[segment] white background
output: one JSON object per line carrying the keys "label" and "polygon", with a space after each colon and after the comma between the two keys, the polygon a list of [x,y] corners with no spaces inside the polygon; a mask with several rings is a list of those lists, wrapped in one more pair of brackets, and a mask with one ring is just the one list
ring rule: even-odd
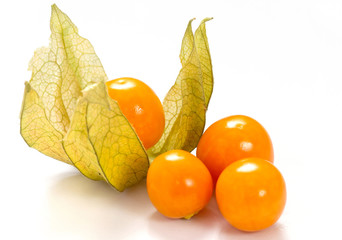
{"label": "white background", "polygon": [[80,35],[90,40],[103,64],[109,78],[128,76],[139,78],[151,86],[162,100],[175,80],[180,69],[179,54],[181,42],[188,20],[195,17],[194,31],[203,17],[215,17],[206,24],[212,58],[215,82],[213,95],[208,109],[206,127],[220,118],[235,114],[249,115],[264,125],[273,140],[275,152],[275,164],[283,174],[287,184],[288,199],[284,214],[273,227],[261,232],[249,234],[235,230],[221,217],[214,198],[206,208],[191,220],[169,220],[157,213],[149,201],[144,181],[120,194],[103,182],[95,182],[85,178],[71,166],[47,157],[28,147],[19,134],[19,115],[25,81],[31,79],[27,67],[35,49],[48,44],[50,34],[49,23],[51,1],[1,1],[0,6],[0,61],[1,70],[0,103],[1,195],[0,199],[1,239],[218,239],[341,239],[342,167],[341,145],[342,139],[342,1],[321,0],[201,1],[56,1],[59,8],[66,13],[78,27]]}

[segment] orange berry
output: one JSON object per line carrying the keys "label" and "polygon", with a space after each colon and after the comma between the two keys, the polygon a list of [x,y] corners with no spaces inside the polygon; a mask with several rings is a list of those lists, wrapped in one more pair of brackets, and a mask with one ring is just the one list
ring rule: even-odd
{"label": "orange berry", "polygon": [[258,158],[249,158],[237,161],[228,166],[222,173],[217,181],[216,190],[216,198],[220,211],[229,223],[236,228],[245,231],[256,231],[264,229],[272,225],[278,220],[282,213],[286,202],[286,188],[284,179],[278,169],[271,162]]}
{"label": "orange berry", "polygon": [[159,212],[170,218],[189,218],[205,207],[212,195],[213,187],[211,175],[205,165],[196,157],[190,153],[182,150],[171,150],[156,157],[149,168],[147,176],[147,188],[148,194],[152,203]]}
{"label": "orange berry", "polygon": [[151,88],[141,81],[133,78],[129,78],[125,77],[116,79],[106,82],[109,96],[113,99],[117,101],[122,112],[134,128],[139,138],[142,142],[145,148],[148,149],[158,142],[163,133],[165,125],[165,118],[162,104],[157,96]]}

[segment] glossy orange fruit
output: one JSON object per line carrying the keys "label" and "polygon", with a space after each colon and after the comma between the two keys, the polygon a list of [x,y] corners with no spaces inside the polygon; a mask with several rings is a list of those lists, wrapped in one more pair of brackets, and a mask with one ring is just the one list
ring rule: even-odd
{"label": "glossy orange fruit", "polygon": [[157,96],[149,86],[137,79],[124,77],[116,79],[106,82],[109,96],[113,99],[117,101],[122,112],[134,128],[139,138],[142,142],[145,148],[148,149],[158,142],[163,133],[165,125],[165,118],[162,104]]}
{"label": "glossy orange fruit", "polygon": [[206,206],[212,196],[213,186],[211,175],[205,165],[196,157],[190,153],[182,150],[171,150],[156,157],[153,161],[148,171],[147,178],[147,189],[149,197],[152,203],[159,212],[165,216],[171,218],[189,218]]}
{"label": "glossy orange fruit", "polygon": [[286,189],[285,182],[281,174],[275,166],[268,161],[258,158],[249,158],[237,161],[228,166],[222,173],[217,181],[216,190],[216,198],[220,211],[229,223],[236,228],[245,231],[256,231],[264,229],[272,225],[278,220],[282,213],[286,202]]}
{"label": "glossy orange fruit", "polygon": [[226,117],[212,124],[204,133],[201,138],[197,147],[197,157],[203,161],[208,168],[212,175],[214,183],[216,182],[221,172],[230,164],[238,160],[249,157],[257,157],[265,159],[273,163],[273,148],[271,140],[268,134],[262,125],[255,120],[247,116],[239,115],[234,116]]}

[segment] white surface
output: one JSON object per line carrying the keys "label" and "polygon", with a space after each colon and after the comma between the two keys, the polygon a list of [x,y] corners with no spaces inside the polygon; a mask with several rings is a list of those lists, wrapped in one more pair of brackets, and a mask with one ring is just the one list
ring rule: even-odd
{"label": "white surface", "polygon": [[244,114],[253,117],[263,124],[272,138],[275,150],[275,165],[281,170],[287,183],[288,199],[284,213],[276,225],[264,231],[251,234],[242,233],[230,227],[219,213],[214,198],[202,212],[189,221],[166,219],[155,211],[148,198],[144,182],[122,193],[117,192],[104,183],[88,180],[70,166],[49,158],[28,147],[19,135],[19,114],[25,82],[30,79],[30,72],[25,71],[36,47],[48,46],[50,6],[53,2],[42,1],[1,1],[0,6],[0,20],[1,28],[0,47],[1,85],[0,89],[1,119],[1,196],[0,200],[1,234],[4,239],[247,239],[341,239],[341,208],[342,158],[341,154],[342,132],[342,2],[322,0],[252,1],[138,1],[55,1],[61,10],[67,13],[79,29],[80,34],[90,40],[100,58],[109,78],[130,76],[138,78],[148,83],[162,99],[175,80],[180,68],[178,56],[181,42],[188,20],[195,17],[194,30],[203,17],[215,17],[206,25],[214,68],[215,85],[207,116],[207,127],[216,120],[234,114]]}

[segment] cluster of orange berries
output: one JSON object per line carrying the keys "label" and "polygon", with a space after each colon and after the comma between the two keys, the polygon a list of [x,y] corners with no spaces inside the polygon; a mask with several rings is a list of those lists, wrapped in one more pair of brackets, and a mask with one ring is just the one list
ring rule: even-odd
{"label": "cluster of orange berries", "polygon": [[[271,140],[267,132],[262,125],[252,118],[240,115],[236,115],[219,120],[210,126],[203,134],[197,147],[196,156],[182,150],[173,150],[162,154],[155,158],[148,171],[147,178],[147,189],[151,202],[159,212],[170,218],[190,218],[206,206],[213,195],[214,189],[217,203],[220,211],[224,217],[232,226],[244,231],[256,231],[264,229],[274,224],[282,214],[286,201],[286,189],[285,182],[280,172],[273,164],[273,148]],[[113,99],[117,100],[123,113],[133,126],[146,149],[154,145],[159,139],[163,132],[165,121],[162,105],[153,91],[145,84],[136,79],[128,78],[124,78],[107,82],[109,94]]]}

